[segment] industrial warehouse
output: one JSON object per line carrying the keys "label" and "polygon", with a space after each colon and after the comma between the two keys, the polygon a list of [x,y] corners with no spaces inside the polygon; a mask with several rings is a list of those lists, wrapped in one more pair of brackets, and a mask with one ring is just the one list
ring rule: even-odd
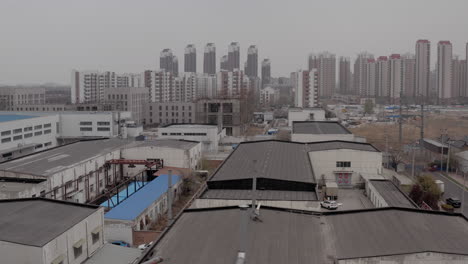
{"label": "industrial warehouse", "polygon": [[[31,246],[41,248],[47,256],[43,263],[118,263],[124,264],[163,263],[169,259],[172,263],[203,263],[243,260],[254,263],[382,263],[411,263],[415,261],[450,263],[465,263],[468,259],[468,253],[464,246],[468,230],[467,219],[459,214],[424,211],[403,192],[400,182],[389,176],[383,165],[382,152],[374,146],[355,136],[339,123],[330,121],[293,121],[292,134],[300,142],[276,140],[245,141],[235,145],[224,160],[209,174],[203,169],[207,154],[220,153],[229,148],[225,146],[216,151],[225,132],[215,125],[173,125],[160,129],[158,138],[149,140],[142,137],[133,139],[117,137],[81,139],[24,155],[0,164],[0,202],[17,209],[0,218],[0,222],[5,224],[22,217],[37,218],[46,217],[32,210],[28,212],[21,210],[20,201],[51,204],[60,203],[64,212],[82,206],[98,211],[100,218],[86,220],[92,229],[88,238],[70,235],[73,250],[65,252],[43,243]],[[184,183],[191,180],[203,182],[179,212],[171,213],[184,190]],[[17,235],[7,231],[3,239],[9,250],[4,252],[8,259],[16,259],[22,242],[11,240]],[[412,238],[418,233],[443,225],[446,233],[430,231],[422,240]],[[323,201],[337,202],[333,212],[323,206]],[[66,218],[63,225],[69,229],[77,220]],[[194,235],[204,243],[195,243]],[[200,172],[209,178],[196,177]],[[180,246],[184,247],[183,254],[177,251]],[[47,205],[48,214],[55,215]]]}
{"label": "industrial warehouse", "polygon": [[413,209],[394,208],[390,207],[366,210],[314,213],[305,211],[271,208],[261,208],[252,216],[250,209],[243,209],[236,206],[212,209],[190,209],[183,213],[175,225],[163,235],[154,248],[154,255],[175,264],[230,263],[241,261],[245,263],[268,264],[279,264],[286,263],[293,264],[316,263],[334,264],[377,263],[468,263],[468,220],[460,214],[453,215],[441,212],[432,212]]}
{"label": "industrial warehouse", "polygon": [[318,184],[337,183],[337,187],[348,189],[354,186],[363,185],[370,179],[382,179],[382,153],[369,144],[365,143],[339,141],[332,141],[308,143],[303,143],[272,140],[268,141],[257,141],[241,143],[221,165],[207,182],[207,190],[195,201],[191,208],[199,208],[238,205],[252,198],[252,182],[255,177],[256,190],[255,197],[265,205],[306,210],[319,210],[321,197],[317,194]]}
{"label": "industrial warehouse", "polygon": [[[170,166],[182,168],[194,168],[201,156],[201,144],[196,142],[173,140],[165,140],[150,142],[129,141],[115,138],[99,140],[81,141],[11,161],[0,165],[0,174],[4,187],[0,194],[2,198],[19,198],[40,196],[55,199],[69,200],[82,203],[95,201],[107,189],[112,186],[116,186],[126,178],[144,174],[145,177],[160,168],[163,164],[152,161],[164,161],[166,166]],[[125,164],[134,166],[122,166]]]}

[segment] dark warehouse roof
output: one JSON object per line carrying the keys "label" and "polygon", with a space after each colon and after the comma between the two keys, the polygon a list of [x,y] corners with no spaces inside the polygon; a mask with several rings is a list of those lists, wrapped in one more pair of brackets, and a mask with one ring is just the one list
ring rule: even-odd
{"label": "dark warehouse roof", "polygon": [[[387,208],[321,213],[316,213],[268,208],[261,208],[260,213],[260,221],[249,220],[245,239],[246,263],[268,264],[287,263],[292,264],[315,263],[335,263],[336,260],[428,252],[468,255],[468,221],[461,215],[402,208]],[[174,264],[234,263],[239,249],[243,212],[238,207],[201,210],[187,210],[175,224],[158,242],[155,248],[158,255],[164,259],[169,259]]]}
{"label": "dark warehouse roof", "polygon": [[293,134],[353,134],[338,122],[332,121],[294,121],[292,131]]}
{"label": "dark warehouse roof", "polygon": [[258,178],[265,178],[288,181],[311,183],[316,183],[308,153],[309,152],[342,149],[349,149],[361,151],[365,151],[380,152],[370,144],[347,141],[329,141],[309,143],[305,143],[271,140],[260,141],[242,142],[221,165],[209,181],[249,179],[255,173]]}
{"label": "dark warehouse roof", "polygon": [[5,241],[20,244],[38,247],[43,246],[98,210],[98,206],[87,205],[41,198],[29,198],[27,199],[0,200],[0,241]]}

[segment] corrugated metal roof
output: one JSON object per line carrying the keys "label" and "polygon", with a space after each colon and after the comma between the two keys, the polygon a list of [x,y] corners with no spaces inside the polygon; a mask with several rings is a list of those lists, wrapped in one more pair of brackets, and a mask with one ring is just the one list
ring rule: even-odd
{"label": "corrugated metal roof", "polygon": [[468,223],[462,216],[453,216],[442,214],[432,214],[428,213],[399,210],[376,210],[378,211],[359,212],[340,215],[339,214],[326,216],[326,222],[331,228],[330,236],[336,248],[337,257],[341,259],[375,256],[392,255],[428,251],[458,254],[468,254]]}
{"label": "corrugated metal roof", "polygon": [[351,134],[351,132],[344,127],[338,122],[324,121],[294,121],[292,131],[293,134]]}
{"label": "corrugated metal roof", "polygon": [[234,180],[252,178],[255,172],[258,178],[265,178],[310,183],[315,183],[315,179],[309,157],[307,153],[313,151],[319,151],[341,149],[350,149],[362,151],[366,151],[379,152],[376,148],[367,143],[363,143],[343,141],[333,141],[306,143],[291,142],[271,140],[266,141],[244,142],[239,145],[224,162],[209,181]]}
{"label": "corrugated metal roof", "polygon": [[128,141],[119,139],[107,139],[103,140],[99,140],[83,141],[70,144],[25,157],[0,164],[0,170],[19,172],[28,174],[44,176],[48,176],[69,168],[71,166],[92,159],[97,156],[105,154],[122,147],[128,143]]}
{"label": "corrugated metal roof", "polygon": [[308,156],[304,148],[304,144],[279,141],[260,141],[254,142],[241,143],[231,155],[227,159],[217,171],[211,179],[211,181],[241,179],[252,178],[254,173],[259,177],[274,179],[311,183],[315,183],[315,179],[312,170]]}
{"label": "corrugated metal roof", "polygon": [[[247,263],[266,264],[333,263],[337,259],[383,256],[431,251],[452,254],[468,254],[468,222],[461,215],[450,215],[442,213],[430,213],[413,209],[404,209],[386,208],[363,211],[337,212],[322,214],[309,214],[302,212],[264,208],[260,210],[260,221],[249,221],[245,243]],[[237,207],[230,209],[215,209],[185,212],[158,243],[155,248],[158,255],[174,264],[234,263],[239,249],[241,229],[242,213]]]}
{"label": "corrugated metal roof", "polygon": [[[256,200],[270,200],[293,201],[316,201],[317,197],[316,193],[312,191],[311,192],[303,191],[290,191],[268,190],[257,190],[256,195]],[[236,200],[248,200],[252,199],[252,190],[243,190],[221,189],[209,189],[202,194],[201,199],[213,199]]]}
{"label": "corrugated metal roof", "polygon": [[193,141],[168,139],[164,140],[146,141],[142,142],[138,141],[131,141],[114,138],[112,139],[98,140],[82,141],[70,144],[18,159],[0,164],[0,170],[11,171],[43,176],[49,176],[61,171],[67,169],[76,164],[92,159],[97,156],[105,154],[117,149],[149,146],[174,148],[186,150],[191,149],[201,143]]}
{"label": "corrugated metal roof", "polygon": [[[158,256],[170,260],[170,264],[181,264],[234,263],[239,249],[241,229],[240,225],[244,214],[238,209],[208,211],[184,213],[164,238],[155,248]],[[288,213],[278,211],[261,209],[261,218],[263,222],[250,222],[247,229],[245,243],[247,254],[246,263],[267,264],[282,264],[325,263],[323,239],[320,229],[320,218],[308,215]]]}
{"label": "corrugated metal roof", "polygon": [[29,199],[5,200],[0,201],[0,241],[4,241],[37,247],[41,247],[98,210],[98,206],[92,206],[52,200],[39,198],[33,198]]}
{"label": "corrugated metal roof", "polygon": [[[168,188],[168,175],[160,175],[155,179],[136,192],[128,198],[105,214],[106,219],[128,220],[130,221],[136,218],[148,207],[155,201],[159,199],[166,192]],[[172,185],[176,184],[181,178],[177,175],[172,175]]]}
{"label": "corrugated metal roof", "polygon": [[410,201],[408,197],[403,194],[391,181],[385,180],[370,180],[370,184],[374,186],[378,192],[387,203],[391,207],[400,207],[415,208],[415,205]]}

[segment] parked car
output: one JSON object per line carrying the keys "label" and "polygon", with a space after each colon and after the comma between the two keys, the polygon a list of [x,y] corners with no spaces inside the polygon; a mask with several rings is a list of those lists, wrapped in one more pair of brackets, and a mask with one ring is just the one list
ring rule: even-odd
{"label": "parked car", "polygon": [[138,248],[138,249],[143,250],[144,250],[151,246],[153,242],[149,242],[151,243],[143,244],[139,245]]}
{"label": "parked car", "polygon": [[122,241],[114,241],[112,242],[111,243],[111,244],[125,247],[130,247],[130,244],[126,243],[128,242]]}
{"label": "parked car", "polygon": [[446,199],[446,203],[454,207],[455,208],[459,208],[461,207],[461,203],[460,199],[452,197]]}
{"label": "parked car", "polygon": [[338,208],[338,203],[337,205],[336,201],[328,200],[324,201],[323,200],[320,204],[322,208],[325,208],[330,210],[334,210]]}

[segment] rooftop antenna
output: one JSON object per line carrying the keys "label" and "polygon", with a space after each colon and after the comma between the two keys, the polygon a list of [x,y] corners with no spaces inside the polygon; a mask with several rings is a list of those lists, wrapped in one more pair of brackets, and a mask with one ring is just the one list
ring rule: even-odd
{"label": "rooftop antenna", "polygon": [[252,212],[254,212],[256,205],[256,198],[257,180],[257,172],[256,168],[257,160],[253,160],[253,165],[252,182]]}

